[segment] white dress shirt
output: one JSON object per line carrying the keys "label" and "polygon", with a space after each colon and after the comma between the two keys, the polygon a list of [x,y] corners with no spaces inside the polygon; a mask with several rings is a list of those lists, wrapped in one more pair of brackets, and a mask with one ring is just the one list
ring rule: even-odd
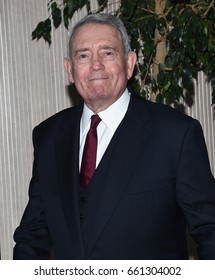
{"label": "white dress shirt", "polygon": [[[101,118],[101,122],[99,124],[97,128],[97,138],[98,136],[96,167],[97,167],[107,147],[110,142],[112,137],[123,118],[127,110],[130,99],[130,94],[127,89],[126,89],[120,98],[114,103],[105,110],[98,113],[99,117]],[[83,152],[86,136],[88,131],[90,127],[91,117],[94,113],[84,104],[82,116],[80,122],[80,137],[79,160],[79,169],[80,169]]]}

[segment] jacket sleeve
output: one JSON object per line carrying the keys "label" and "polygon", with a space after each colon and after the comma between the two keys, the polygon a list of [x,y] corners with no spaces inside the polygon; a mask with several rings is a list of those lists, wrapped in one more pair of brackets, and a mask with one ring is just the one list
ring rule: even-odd
{"label": "jacket sleeve", "polygon": [[29,188],[29,200],[20,223],[19,227],[15,230],[14,237],[15,242],[13,260],[41,259],[48,259],[50,254],[51,246],[51,240],[44,211],[41,190],[40,180],[37,168],[38,157],[37,148],[35,137],[36,134],[34,129],[33,135],[34,151],[34,155],[33,172],[32,177]]}
{"label": "jacket sleeve", "polygon": [[176,193],[178,202],[183,211],[191,235],[197,244],[199,259],[215,259],[215,181],[210,169],[207,151],[203,134],[202,129],[198,121],[193,121],[192,124],[186,132],[181,149],[180,158],[178,165],[178,173],[176,185]]}

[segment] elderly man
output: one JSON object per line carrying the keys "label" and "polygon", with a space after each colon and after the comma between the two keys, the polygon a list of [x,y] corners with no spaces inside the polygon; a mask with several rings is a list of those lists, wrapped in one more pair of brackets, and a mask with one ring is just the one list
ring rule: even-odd
{"label": "elderly man", "polygon": [[32,178],[29,191],[29,201],[20,224],[13,235],[16,242],[14,250],[14,259],[47,259],[53,246],[56,259],[188,259],[186,241],[186,224],[198,247],[199,259],[215,259],[215,181],[211,173],[201,125],[195,120],[167,106],[146,101],[127,89],[127,82],[132,76],[136,61],[136,54],[131,51],[127,34],[123,23],[114,16],[106,14],[93,14],[85,17],[74,26],[69,42],[69,55],[64,64],[70,82],[75,84],[76,88],[83,100],[80,105],[65,110],[47,119],[34,129],[33,136],[35,155]]}

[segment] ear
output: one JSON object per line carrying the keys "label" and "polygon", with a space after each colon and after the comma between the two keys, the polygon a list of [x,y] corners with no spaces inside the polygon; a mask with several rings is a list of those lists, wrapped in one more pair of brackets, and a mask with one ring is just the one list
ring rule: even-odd
{"label": "ear", "polygon": [[64,58],[64,67],[67,73],[69,82],[72,83],[74,83],[74,81],[73,77],[71,64],[69,58]]}
{"label": "ear", "polygon": [[128,54],[127,61],[127,78],[128,80],[132,77],[135,65],[137,60],[137,56],[135,52],[134,51],[130,51]]}

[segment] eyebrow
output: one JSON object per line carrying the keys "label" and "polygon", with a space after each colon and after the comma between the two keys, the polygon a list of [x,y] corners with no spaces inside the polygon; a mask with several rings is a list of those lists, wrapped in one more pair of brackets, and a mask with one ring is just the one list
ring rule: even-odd
{"label": "eyebrow", "polygon": [[[112,46],[108,45],[101,45],[100,47],[99,45],[99,50],[106,49],[111,49],[115,51],[119,51],[118,50],[115,46],[110,45]],[[78,53],[83,52],[89,51],[92,49],[87,47],[85,48],[81,48],[76,50],[75,53],[75,57]]]}
{"label": "eyebrow", "polygon": [[81,49],[77,49],[75,52],[75,57],[78,53],[83,52],[90,51],[90,49],[88,48],[79,48]]}
{"label": "eyebrow", "polygon": [[114,46],[106,45],[101,45],[99,48],[99,50],[104,49],[111,49],[117,51],[119,50]]}

